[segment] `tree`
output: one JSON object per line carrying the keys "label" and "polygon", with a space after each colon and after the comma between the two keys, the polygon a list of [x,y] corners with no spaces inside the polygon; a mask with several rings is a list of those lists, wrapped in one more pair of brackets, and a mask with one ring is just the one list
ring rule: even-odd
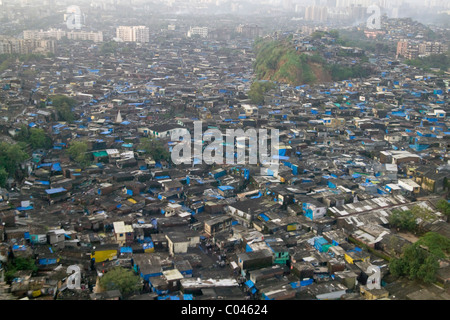
{"label": "tree", "polygon": [[439,200],[436,206],[437,209],[442,213],[448,217],[450,214],[450,205],[447,200],[443,199]]}
{"label": "tree", "polygon": [[52,142],[50,137],[46,134],[44,130],[40,128],[31,128],[30,130],[30,134],[29,141],[33,148],[36,149],[41,148],[48,149],[52,146]]}
{"label": "tree", "polygon": [[389,223],[390,221],[391,226],[401,229],[401,230],[413,232],[418,231],[419,226],[417,222],[420,218],[421,221],[431,221],[436,218],[432,211],[426,208],[417,205],[408,210],[403,211],[401,210],[394,210],[389,218]]}
{"label": "tree", "polygon": [[36,265],[34,260],[30,258],[16,257],[6,265],[5,279],[7,282],[11,282],[14,279],[17,272],[23,270],[28,270],[34,272],[35,272],[39,269]]}
{"label": "tree", "polygon": [[311,38],[315,40],[320,39],[325,36],[326,33],[323,31],[315,31],[315,32],[311,34]]}
{"label": "tree", "polygon": [[253,82],[249,91],[248,95],[252,102],[252,103],[257,104],[259,105],[264,104],[264,94],[269,91],[275,88],[275,85],[271,82],[261,82],[257,81],[259,82]]}
{"label": "tree", "polygon": [[340,34],[338,30],[333,30],[335,29],[331,30],[328,33],[329,35],[335,39],[339,39]]}
{"label": "tree", "polygon": [[75,116],[72,111],[71,107],[66,103],[64,102],[57,110],[59,118],[64,121],[68,122],[72,122],[75,120]]}
{"label": "tree", "polygon": [[450,56],[449,56],[445,54],[434,54],[429,56],[421,58],[414,59],[410,59],[405,61],[408,65],[423,69],[428,72],[431,68],[437,68],[441,70],[442,71],[447,71],[450,66]]}
{"label": "tree", "polygon": [[8,177],[8,173],[5,168],[1,167],[0,168],[0,187],[4,187],[6,186],[6,182]]}
{"label": "tree", "polygon": [[445,259],[450,253],[450,239],[439,234],[434,232],[428,232],[419,239],[419,245],[426,247],[429,252],[435,256],[441,259]]}
{"label": "tree", "polygon": [[70,145],[70,146],[67,150],[68,155],[76,162],[83,167],[89,166],[90,162],[90,161],[88,153],[88,146],[86,142],[84,141],[73,141]]}
{"label": "tree", "polygon": [[50,96],[49,99],[51,101],[51,105],[55,107],[55,108],[59,108],[60,107],[65,103],[71,107],[75,106],[77,102],[74,99],[64,95],[53,95],[55,96]]}
{"label": "tree", "polygon": [[29,144],[35,149],[41,148],[48,149],[52,146],[52,142],[50,137],[46,134],[44,130],[40,128],[31,128],[31,129],[24,125],[22,125],[20,131],[14,136],[15,140]]}
{"label": "tree", "polygon": [[435,281],[435,275],[439,265],[438,261],[433,256],[429,254],[417,244],[413,244],[413,245],[406,247],[401,258],[392,260],[389,266],[391,273],[395,276],[405,276],[412,280],[423,280],[424,282],[431,283]]}
{"label": "tree", "polygon": [[73,114],[72,108],[77,104],[76,100],[64,95],[56,95],[50,97],[50,104],[55,107],[56,110],[59,118],[64,121],[71,122],[73,122],[76,118],[74,112]]}
{"label": "tree", "polygon": [[[23,144],[9,144],[3,141],[0,145],[0,176],[4,176],[5,171],[9,177],[15,177],[19,164],[23,162],[29,158],[29,155],[25,152]],[[0,181],[4,179],[3,177]]]}
{"label": "tree", "polygon": [[110,42],[106,42],[102,43],[100,47],[99,47],[101,54],[111,54],[116,53],[116,52],[118,48],[118,43],[114,41],[108,41]]}
{"label": "tree", "polygon": [[392,259],[389,266],[390,272],[395,276],[405,276],[412,280],[421,280],[427,283],[433,283],[436,279],[436,273],[439,268],[439,259],[445,259],[450,252],[450,239],[447,238],[437,233],[429,232],[422,237],[415,243],[406,247],[403,252],[402,256],[399,258]]}
{"label": "tree", "polygon": [[131,271],[126,269],[122,267],[115,267],[115,268],[105,273],[100,279],[100,286],[105,290],[119,290],[124,297],[131,294],[140,288],[140,278]]}
{"label": "tree", "polygon": [[429,222],[433,221],[436,217],[434,213],[430,210],[426,208],[419,205],[416,205],[411,208],[412,215],[413,214],[416,219],[420,219],[424,221],[429,221]]}
{"label": "tree", "polygon": [[20,130],[15,134],[14,139],[18,141],[23,141],[25,142],[29,140],[30,134],[29,127],[25,125],[21,125]]}
{"label": "tree", "polygon": [[156,138],[142,138],[138,147],[139,150],[144,150],[145,154],[149,155],[156,161],[165,160],[169,160],[170,158],[170,154],[169,152],[160,141],[155,139]]}
{"label": "tree", "polygon": [[417,226],[416,219],[414,215],[411,210],[404,210],[406,211],[398,210],[393,210],[393,211],[389,218],[389,223],[394,227],[407,231],[415,231]]}

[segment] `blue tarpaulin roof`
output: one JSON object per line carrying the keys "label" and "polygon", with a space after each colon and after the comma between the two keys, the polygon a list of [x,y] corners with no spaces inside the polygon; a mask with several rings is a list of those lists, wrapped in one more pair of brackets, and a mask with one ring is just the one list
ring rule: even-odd
{"label": "blue tarpaulin roof", "polygon": [[17,207],[16,210],[21,211],[25,211],[34,209],[33,208],[33,206],[30,206],[26,207]]}
{"label": "blue tarpaulin roof", "polygon": [[13,245],[13,250],[16,250],[25,251],[27,247],[24,245]]}
{"label": "blue tarpaulin roof", "polygon": [[67,191],[66,189],[61,187],[62,188],[58,188],[48,189],[44,191],[48,194],[54,194]]}
{"label": "blue tarpaulin roof", "polygon": [[222,191],[229,190],[234,190],[234,187],[230,186],[219,186],[218,189]]}
{"label": "blue tarpaulin roof", "polygon": [[121,247],[120,249],[120,253],[133,253],[133,251],[131,247]]}

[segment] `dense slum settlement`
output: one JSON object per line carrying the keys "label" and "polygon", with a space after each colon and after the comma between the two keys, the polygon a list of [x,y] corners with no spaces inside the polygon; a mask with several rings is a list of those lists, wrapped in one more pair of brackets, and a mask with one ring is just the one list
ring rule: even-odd
{"label": "dense slum settlement", "polygon": [[[246,94],[254,80],[252,42],[243,38],[230,40],[179,37],[164,41],[106,53],[90,43],[80,42],[32,66],[17,62],[2,74],[1,107],[9,113],[0,120],[1,135],[11,140],[25,128],[41,128],[52,138],[52,148],[32,150],[32,157],[21,164],[24,173],[23,182],[10,178],[0,193],[0,256],[2,265],[1,294],[4,299],[72,299],[81,300],[124,299],[123,291],[101,287],[101,279],[118,266],[130,270],[140,278],[139,288],[125,298],[139,300],[240,300],[411,299],[426,293],[429,298],[445,298],[441,291],[412,285],[402,297],[398,282],[389,275],[389,259],[401,255],[401,247],[417,241],[412,233],[400,232],[390,224],[392,212],[424,208],[429,214],[418,222],[421,228],[450,238],[447,218],[435,206],[448,189],[449,165],[449,75],[439,76],[410,67],[392,58],[378,56],[371,62],[377,74],[367,78],[298,86],[278,83],[274,89],[265,93],[263,105],[253,105]],[[158,141],[168,153],[180,142],[171,140],[172,133],[188,132],[193,136],[195,121],[201,121],[203,129],[279,129],[278,168],[275,172],[262,164],[240,164],[208,165],[192,157],[192,163],[175,165],[168,159],[156,159],[141,148],[143,141]],[[72,110],[76,117],[74,121],[65,121],[47,97],[65,95],[75,100]],[[35,270],[19,270],[9,282],[4,268],[14,256],[35,261]],[[87,144],[88,165],[79,164],[67,151],[76,140]],[[448,260],[442,259],[437,274],[437,281],[447,288],[450,274]],[[80,288],[75,288],[68,282],[72,269],[80,270]],[[308,40],[299,42],[308,51]]]}

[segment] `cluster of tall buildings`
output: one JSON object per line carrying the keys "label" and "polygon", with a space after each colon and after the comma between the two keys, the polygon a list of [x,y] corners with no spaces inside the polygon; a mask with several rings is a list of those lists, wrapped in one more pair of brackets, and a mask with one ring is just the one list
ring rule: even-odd
{"label": "cluster of tall buildings", "polygon": [[421,56],[426,56],[433,55],[442,54],[446,53],[448,49],[448,45],[440,42],[433,42],[429,41],[425,42],[421,42],[405,40],[402,40],[397,43],[397,57],[401,56],[408,59],[415,59]]}
{"label": "cluster of tall buildings", "polygon": [[305,20],[308,21],[318,21],[323,22],[327,20],[328,18],[328,8],[325,6],[310,6],[305,9]]}
{"label": "cluster of tall buildings", "polygon": [[148,27],[144,26],[119,26],[116,30],[116,37],[124,42],[128,42],[147,43],[150,41],[150,31]]}
{"label": "cluster of tall buildings", "polygon": [[332,20],[337,21],[351,19],[349,20],[360,21],[368,17],[367,10],[373,3],[373,1],[363,0],[332,0],[322,1],[318,0],[313,3],[313,5],[305,7],[304,12],[304,19],[307,21],[323,22]]}
{"label": "cluster of tall buildings", "polygon": [[[71,40],[78,40],[85,41],[87,40],[95,42],[104,42],[103,32],[99,31],[98,32],[77,30],[66,31],[61,29],[56,29],[52,28],[48,30],[25,30],[23,33],[24,40],[34,40],[32,41],[49,39],[60,40],[64,38]],[[150,40],[150,31],[148,27],[144,26],[120,26],[116,28],[116,38],[123,42],[127,42],[148,43]]]}
{"label": "cluster of tall buildings", "polygon": [[25,40],[36,40],[51,39],[60,40],[66,37],[70,40],[89,40],[95,42],[103,42],[103,32],[99,31],[100,32],[84,31],[74,31],[76,30],[67,31],[60,29],[56,29],[52,28],[46,31],[40,30],[26,30],[22,33]]}
{"label": "cluster of tall buildings", "polygon": [[366,20],[371,15],[367,10],[372,6],[378,6],[383,13],[389,13],[390,16],[398,16],[399,3],[385,0],[316,0],[309,3],[305,6],[299,4],[295,5],[295,12],[304,12],[304,19],[307,21],[323,22],[330,21],[349,21],[358,22]]}
{"label": "cluster of tall buildings", "polygon": [[197,35],[203,38],[209,37],[208,36],[208,27],[200,27],[196,26],[198,27],[191,27],[187,33],[187,37],[191,37]]}
{"label": "cluster of tall buildings", "polygon": [[241,24],[236,28],[236,32],[244,36],[253,38],[262,36],[263,32],[263,31],[262,27],[257,25],[251,24]]}
{"label": "cluster of tall buildings", "polygon": [[8,37],[0,37],[0,54],[20,54],[43,53],[55,53],[55,40],[33,39],[20,39]]}

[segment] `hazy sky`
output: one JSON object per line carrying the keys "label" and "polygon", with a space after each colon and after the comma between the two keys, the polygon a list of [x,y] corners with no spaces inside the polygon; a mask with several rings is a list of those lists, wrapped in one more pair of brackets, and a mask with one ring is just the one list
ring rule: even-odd
{"label": "hazy sky", "polygon": [[[179,2],[188,3],[188,2],[195,3],[204,3],[229,2],[244,3],[248,2],[253,3],[262,2],[269,3],[267,2],[277,3],[281,3],[286,0],[160,0],[162,2],[171,2],[175,3]],[[67,3],[75,5],[78,3],[90,3],[88,2],[96,3],[105,2],[110,3],[116,1],[120,3],[134,3],[157,2],[158,0],[54,0],[54,2],[63,4]],[[391,4],[397,4],[406,3],[422,5],[426,4],[429,2],[438,4],[447,2],[450,0],[386,0]],[[0,0],[0,3],[41,3],[46,2],[45,0]],[[317,0],[289,0],[290,2],[295,3],[307,3],[314,4]],[[368,0],[371,2],[377,2],[380,0]],[[348,0],[356,2],[365,0]],[[321,1],[326,2],[326,0]]]}

